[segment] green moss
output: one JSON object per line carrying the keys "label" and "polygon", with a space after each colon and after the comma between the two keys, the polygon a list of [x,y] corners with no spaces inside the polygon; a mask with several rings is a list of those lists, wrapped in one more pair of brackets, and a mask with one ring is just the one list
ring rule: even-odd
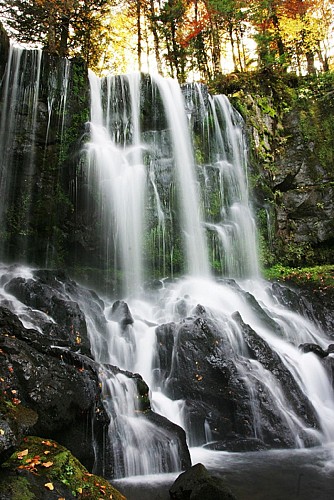
{"label": "green moss", "polygon": [[264,277],[269,280],[275,280],[279,279],[285,281],[294,281],[297,283],[309,283],[311,282],[323,287],[334,287],[334,265],[327,265],[311,267],[297,268],[284,266],[280,264],[276,264],[276,265],[264,271]]}
{"label": "green moss", "polygon": [[[60,483],[66,487],[71,494],[78,499],[95,500],[101,497],[108,499],[119,500],[125,500],[123,495],[114,488],[106,479],[89,473],[85,467],[65,448],[54,441],[44,439],[37,437],[31,436],[25,438],[21,446],[3,466],[2,472],[7,470],[9,481],[11,477],[11,473],[20,471],[25,474],[25,480],[22,484],[25,496],[20,497],[16,496],[8,497],[12,500],[29,500],[39,498],[32,493],[37,486],[32,487],[29,480],[35,483],[37,478],[41,486],[47,489],[50,485],[50,491],[56,490],[56,486]],[[12,481],[10,481],[10,487],[13,491],[18,487],[15,474]]]}
{"label": "green moss", "polygon": [[[1,498],[7,498],[11,500],[37,500],[36,496],[30,489],[30,485],[28,479],[18,476],[8,476],[6,473],[6,477],[1,477],[5,475],[0,471],[0,478],[1,482],[0,487],[0,494]],[[2,496],[4,493],[6,497]]]}

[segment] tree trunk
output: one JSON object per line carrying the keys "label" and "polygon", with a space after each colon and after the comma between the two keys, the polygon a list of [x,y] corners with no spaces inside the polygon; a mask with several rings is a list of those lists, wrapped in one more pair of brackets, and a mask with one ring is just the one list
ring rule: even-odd
{"label": "tree trunk", "polygon": [[137,0],[137,48],[138,66],[138,70],[141,71],[142,65],[141,57],[142,53],[142,44],[141,23],[141,4],[140,0]]}
{"label": "tree trunk", "polygon": [[67,55],[68,47],[69,26],[70,22],[69,16],[68,16],[63,15],[61,21],[61,30],[60,49],[59,51],[61,56],[63,57]]}

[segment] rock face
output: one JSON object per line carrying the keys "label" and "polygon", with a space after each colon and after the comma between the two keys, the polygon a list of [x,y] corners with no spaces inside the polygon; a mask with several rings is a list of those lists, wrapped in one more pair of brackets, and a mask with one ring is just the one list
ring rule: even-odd
{"label": "rock face", "polygon": [[276,262],[296,267],[331,262],[334,236],[333,209],[333,164],[334,138],[333,119],[334,109],[331,83],[326,84],[326,79],[307,83],[300,78],[272,74],[248,81],[249,89],[241,88],[232,100],[240,108],[247,125],[253,167],[255,204],[258,222],[263,240],[263,258],[266,265]]}
{"label": "rock face", "polygon": [[65,448],[53,440],[32,436],[25,438],[18,450],[0,469],[0,500],[12,500],[28,498],[32,500],[49,500],[63,498],[69,499],[82,498],[89,500],[95,500],[102,495],[115,500],[125,500],[124,496],[119,492],[105,479],[89,473],[87,469]]}

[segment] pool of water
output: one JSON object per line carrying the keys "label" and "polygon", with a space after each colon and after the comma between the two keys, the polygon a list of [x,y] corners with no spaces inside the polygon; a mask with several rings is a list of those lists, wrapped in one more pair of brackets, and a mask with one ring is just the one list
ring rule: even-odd
{"label": "pool of water", "polygon": [[[198,448],[191,449],[192,463],[203,463],[211,473],[223,478],[238,500],[334,500],[334,443],[328,446],[309,449],[291,450],[278,450],[262,452],[238,453],[215,452]],[[169,489],[179,474],[177,473],[146,476],[140,476],[113,481],[114,485],[130,500],[169,500]]]}

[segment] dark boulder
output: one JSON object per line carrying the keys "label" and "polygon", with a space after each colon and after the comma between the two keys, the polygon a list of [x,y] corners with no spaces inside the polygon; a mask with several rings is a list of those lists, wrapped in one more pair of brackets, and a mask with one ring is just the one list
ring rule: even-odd
{"label": "dark boulder", "polygon": [[231,436],[230,439],[222,441],[215,441],[207,444],[202,447],[204,448],[217,451],[242,452],[257,451],[267,450],[270,447],[266,445],[260,439],[254,438],[248,438],[246,439],[240,436],[234,436],[232,440]]}
{"label": "dark boulder", "polygon": [[[190,446],[198,446],[209,442],[220,443],[219,447],[230,451],[264,449],[269,446],[275,448],[294,447],[296,436],[283,412],[277,410],[275,396],[266,380],[270,376],[284,393],[287,405],[304,420],[306,426],[313,436],[313,429],[319,427],[315,410],[306,398],[276,352],[248,325],[244,323],[239,313],[233,315],[233,322],[217,323],[209,319],[202,310],[200,317],[185,318],[178,323],[161,324],[156,330],[158,351],[153,363],[154,375],[164,387],[170,399],[181,399],[185,401],[185,422]],[[244,344],[241,351],[233,347],[228,339],[231,334],[231,328],[237,328]],[[299,437],[309,446],[311,440],[303,435]],[[281,335],[278,326],[274,333]]]}
{"label": "dark boulder", "polygon": [[131,313],[127,303],[122,300],[118,300],[113,303],[110,313],[109,318],[109,319],[116,322],[120,324],[121,328],[123,329],[128,325],[132,325],[134,321]]}
{"label": "dark boulder", "polygon": [[311,352],[317,355],[318,357],[323,358],[327,356],[328,356],[328,352],[327,352],[323,349],[317,344],[311,343],[303,343],[305,344],[301,344],[297,347],[304,353],[308,353]]}
{"label": "dark boulder", "polygon": [[229,489],[221,478],[210,475],[207,469],[202,464],[198,463],[180,475],[173,484],[169,491],[170,498],[174,500],[236,500],[236,498]]}
{"label": "dark boulder", "polygon": [[154,375],[162,381],[168,396],[174,399],[185,399],[186,425],[189,432],[189,440],[191,446],[201,445],[207,441],[206,431],[208,427],[212,435],[212,440],[220,440],[226,438],[234,433],[251,437],[253,432],[252,428],[249,396],[246,386],[239,373],[233,360],[234,356],[231,348],[212,321],[207,318],[187,318],[178,323],[172,323],[161,325],[156,329],[158,353],[154,363]]}
{"label": "dark boulder", "polygon": [[47,339],[52,340],[54,345],[67,346],[84,354],[92,356],[85,315],[83,308],[88,308],[90,318],[102,332],[106,322],[103,311],[104,304],[93,291],[81,287],[67,277],[63,271],[38,270],[33,272],[33,278],[14,277],[5,284],[6,292],[13,295],[26,306],[25,316],[39,328]]}
{"label": "dark boulder", "polygon": [[320,327],[325,333],[334,338],[334,318],[333,311],[334,287],[328,286],[322,286],[321,283],[311,282],[299,282],[291,281],[284,284],[275,282],[271,286],[271,291],[273,296],[280,303],[291,310],[302,315]]}
{"label": "dark boulder", "polygon": [[24,439],[16,451],[0,469],[0,500],[15,500],[19,499],[40,500],[51,500],[83,498],[87,500],[95,500],[101,497],[117,500],[125,500],[124,496],[111,485],[106,479],[92,474],[71,454],[69,450],[52,440],[40,438],[35,436],[29,436]]}

